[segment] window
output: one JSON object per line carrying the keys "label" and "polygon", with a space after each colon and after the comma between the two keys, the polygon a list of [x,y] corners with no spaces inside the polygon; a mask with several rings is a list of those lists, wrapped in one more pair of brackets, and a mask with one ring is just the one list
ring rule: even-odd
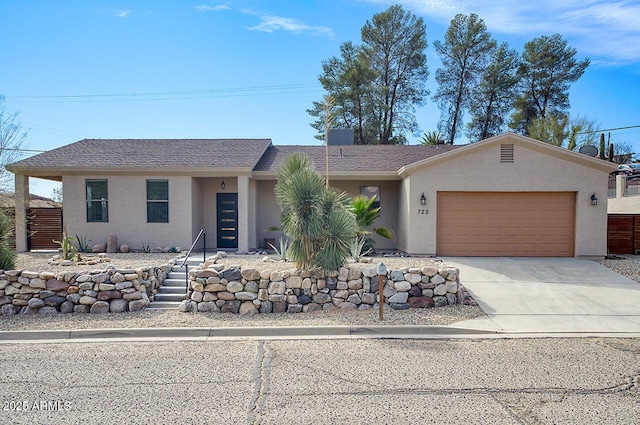
{"label": "window", "polygon": [[360,195],[364,196],[368,199],[369,199],[373,196],[375,196],[375,200],[372,204],[372,208],[379,208],[380,206],[380,186],[361,186],[360,189]]}
{"label": "window", "polygon": [[86,180],[86,191],[87,213],[87,222],[108,222],[108,201],[107,180]]}
{"label": "window", "polygon": [[146,180],[147,196],[147,223],[169,223],[168,198],[168,180]]}

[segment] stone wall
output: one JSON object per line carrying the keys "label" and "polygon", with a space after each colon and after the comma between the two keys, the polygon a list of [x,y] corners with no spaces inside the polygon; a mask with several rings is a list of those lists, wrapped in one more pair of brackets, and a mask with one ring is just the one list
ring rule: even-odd
{"label": "stone wall", "polygon": [[[293,313],[340,309],[364,309],[377,308],[378,275],[375,267],[364,268],[341,268],[339,272],[326,274],[322,270],[312,271],[290,270],[286,271],[228,268],[218,264],[204,263],[202,267],[189,270],[189,297],[181,305],[181,311],[226,312],[245,314],[286,312]],[[474,302],[459,282],[459,269],[443,265],[389,271],[384,277],[384,301],[394,309],[435,307]]]}
{"label": "stone wall", "polygon": [[2,315],[25,314],[33,313],[48,314],[80,312],[85,313],[98,313],[136,311],[146,307],[171,269],[172,264],[167,264],[157,267],[148,267],[132,269],[122,269],[109,265],[103,270],[75,272],[71,271],[58,273],[24,271],[20,270],[0,271],[0,302]]}

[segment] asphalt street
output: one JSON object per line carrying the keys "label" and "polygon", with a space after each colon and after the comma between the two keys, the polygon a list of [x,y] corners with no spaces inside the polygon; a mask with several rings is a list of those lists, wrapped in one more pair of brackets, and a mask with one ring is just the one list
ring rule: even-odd
{"label": "asphalt street", "polygon": [[363,340],[269,340],[251,341],[89,342],[1,344],[3,371],[0,377],[0,393],[3,404],[0,424],[78,423],[89,424],[171,423],[176,424],[523,424],[638,424],[640,417],[640,339],[585,338],[577,339],[496,339],[424,340],[379,339]]}

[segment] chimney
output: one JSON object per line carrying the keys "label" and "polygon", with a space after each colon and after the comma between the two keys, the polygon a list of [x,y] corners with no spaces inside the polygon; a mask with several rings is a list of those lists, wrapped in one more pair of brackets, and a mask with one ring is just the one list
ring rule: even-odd
{"label": "chimney", "polygon": [[329,130],[328,135],[328,145],[354,145],[354,130],[349,128],[347,129],[338,129],[334,128]]}

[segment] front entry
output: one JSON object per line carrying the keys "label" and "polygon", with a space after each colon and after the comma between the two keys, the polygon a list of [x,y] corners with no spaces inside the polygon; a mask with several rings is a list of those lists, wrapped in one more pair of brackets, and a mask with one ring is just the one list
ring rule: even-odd
{"label": "front entry", "polygon": [[238,248],[238,231],[237,227],[238,217],[238,212],[237,208],[238,204],[238,193],[217,193],[217,248]]}

